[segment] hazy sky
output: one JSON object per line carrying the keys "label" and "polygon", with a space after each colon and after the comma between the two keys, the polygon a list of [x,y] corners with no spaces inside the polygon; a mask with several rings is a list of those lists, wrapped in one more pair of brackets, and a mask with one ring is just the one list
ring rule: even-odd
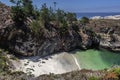
{"label": "hazy sky", "polygon": [[[61,8],[59,9],[64,9],[65,11],[80,12],[120,12],[120,0],[33,0],[34,5],[38,5],[36,6],[41,7],[41,4],[45,3],[49,6],[53,6],[53,2],[57,2],[57,7]],[[0,0],[2,2],[6,3],[7,5],[11,5],[9,2],[9,0]]]}

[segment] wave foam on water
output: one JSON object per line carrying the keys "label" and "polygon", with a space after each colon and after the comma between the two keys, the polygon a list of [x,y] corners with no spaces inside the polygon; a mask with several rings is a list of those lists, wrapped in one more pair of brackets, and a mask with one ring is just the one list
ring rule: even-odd
{"label": "wave foam on water", "polygon": [[120,20],[120,15],[115,15],[113,16],[104,16],[106,17],[96,16],[89,18],[91,19],[109,19]]}

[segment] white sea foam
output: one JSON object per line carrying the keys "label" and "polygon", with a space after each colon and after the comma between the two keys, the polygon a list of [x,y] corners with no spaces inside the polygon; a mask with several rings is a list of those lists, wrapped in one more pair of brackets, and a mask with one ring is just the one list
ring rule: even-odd
{"label": "white sea foam", "polygon": [[119,20],[120,19],[120,15],[116,15],[112,16],[113,15],[109,16],[104,16],[106,17],[96,16],[89,18],[91,19],[110,19]]}

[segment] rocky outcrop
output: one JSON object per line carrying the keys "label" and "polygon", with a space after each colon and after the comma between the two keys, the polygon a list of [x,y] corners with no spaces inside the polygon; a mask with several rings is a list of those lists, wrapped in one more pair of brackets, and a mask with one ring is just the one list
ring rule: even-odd
{"label": "rocky outcrop", "polygon": [[91,29],[93,31],[99,36],[100,42],[100,48],[104,48],[109,50],[112,51],[116,52],[120,52],[120,21],[118,20],[110,20],[100,19],[98,20],[91,20],[89,24],[86,25],[87,30],[88,29]]}
{"label": "rocky outcrop", "polygon": [[0,29],[5,27],[13,23],[10,17],[10,7],[9,7],[4,4],[0,3]]}
{"label": "rocky outcrop", "polygon": [[[34,36],[32,36],[32,34],[28,33],[30,34],[23,34],[25,33],[19,30],[17,30],[10,32],[9,33],[5,38],[6,40],[0,40],[2,41],[8,46],[8,48],[16,53],[21,55],[26,56],[38,55],[43,56],[51,54],[58,52],[65,51],[70,51],[76,49],[84,49],[93,48],[93,46],[97,46],[99,45],[99,41],[97,37],[96,36],[92,36],[86,33],[85,32],[85,31],[81,33],[79,30],[78,32],[72,29],[67,31],[69,32],[63,35],[60,35],[59,28],[57,31],[54,27],[53,29],[52,27],[53,31],[48,31],[48,29],[45,29],[44,33],[43,34],[44,36],[40,38],[39,39]],[[8,42],[6,44],[4,41]],[[3,37],[2,34],[1,37]]]}
{"label": "rocky outcrop", "polygon": [[[66,31],[62,30],[58,27],[57,29],[57,27],[50,24],[43,26],[43,29],[39,32],[41,33],[40,35],[42,36],[36,36],[32,34],[32,32],[26,30],[18,29],[14,24],[10,17],[10,8],[1,3],[0,4],[0,17],[1,15],[0,20],[0,47],[2,47],[8,49],[13,52],[17,55],[19,54],[24,56],[28,56],[37,55],[43,56],[51,54],[58,52],[65,51],[70,51],[78,48],[79,49],[86,49],[91,48],[95,45],[98,46],[99,44],[99,40],[97,40],[97,36],[95,36],[89,35],[93,32],[87,31],[79,26],[75,27],[79,30],[75,30],[74,27],[74,26],[69,27],[68,26]],[[30,21],[31,23],[31,19],[27,21]],[[25,27],[24,25],[20,27]],[[28,26],[27,27],[28,29]]]}
{"label": "rocky outcrop", "polygon": [[[115,75],[115,78],[114,76],[115,72],[112,77],[112,75],[109,74],[113,72],[105,71],[106,70],[100,71],[96,71],[86,70],[82,70],[80,71],[75,71],[67,73],[61,74],[56,74],[56,75],[51,73],[48,75],[44,74],[46,75],[42,75],[38,77],[35,77],[31,75],[32,76],[29,76],[26,74],[22,72],[16,72],[5,74],[4,75],[0,74],[0,79],[3,80],[14,80],[12,79],[17,80],[116,80],[117,77],[117,80],[119,80],[119,76],[118,78],[119,75]],[[109,78],[110,77],[112,78]]]}
{"label": "rocky outcrop", "polygon": [[116,52],[120,52],[120,36],[119,36],[116,34],[109,35],[105,34],[102,34],[101,36],[100,47],[105,48],[112,51]]}

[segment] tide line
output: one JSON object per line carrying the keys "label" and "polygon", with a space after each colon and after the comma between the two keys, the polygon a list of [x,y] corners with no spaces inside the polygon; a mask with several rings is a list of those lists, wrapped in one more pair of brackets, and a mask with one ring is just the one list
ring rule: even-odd
{"label": "tide line", "polygon": [[81,68],[76,58],[73,54],[71,54],[75,61],[76,65],[77,65],[79,70],[81,70]]}

